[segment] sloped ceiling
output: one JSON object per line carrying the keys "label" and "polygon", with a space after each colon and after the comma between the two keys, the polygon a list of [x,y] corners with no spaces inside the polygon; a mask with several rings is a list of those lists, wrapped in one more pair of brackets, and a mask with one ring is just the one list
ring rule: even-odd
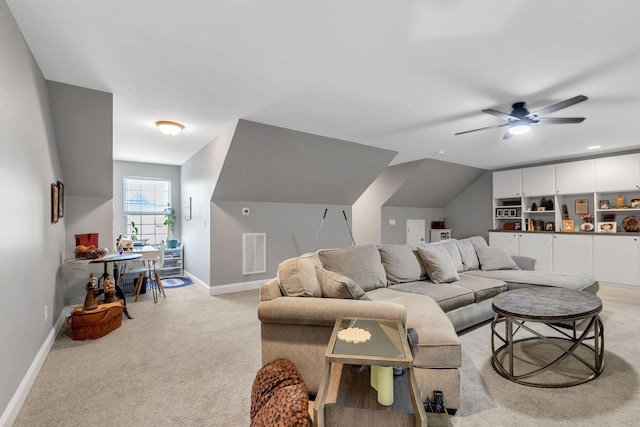
{"label": "sloped ceiling", "polygon": [[263,124],[244,120],[239,120],[217,184],[212,199],[223,201],[251,201],[293,203],[318,203],[352,205],[357,199],[394,158],[397,152]]}
{"label": "sloped ceiling", "polygon": [[393,166],[388,169],[402,168],[407,175],[407,179],[398,189],[382,206],[442,208],[483,174],[487,170],[431,159],[426,159]]}

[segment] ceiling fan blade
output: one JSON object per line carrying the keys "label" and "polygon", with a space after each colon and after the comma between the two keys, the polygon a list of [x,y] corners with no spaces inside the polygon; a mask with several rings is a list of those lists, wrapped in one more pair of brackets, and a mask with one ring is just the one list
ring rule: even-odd
{"label": "ceiling fan blade", "polygon": [[536,118],[538,119],[534,119],[538,122],[533,124],[564,124],[579,123],[583,122],[586,118]]}
{"label": "ceiling fan blade", "polygon": [[503,124],[490,126],[476,129],[460,132],[453,134],[455,135],[459,135],[482,130],[497,128],[502,127],[509,125],[509,123],[505,123]]}
{"label": "ceiling fan blade", "polygon": [[519,120],[519,118],[503,112],[493,109],[484,109],[486,110],[482,110],[482,112],[495,116],[504,120],[510,121],[515,120]]}
{"label": "ceiling fan blade", "polygon": [[583,95],[580,95],[575,97],[552,105],[530,113],[527,117],[531,118],[533,117],[546,115],[559,110],[570,106],[588,99],[589,98]]}

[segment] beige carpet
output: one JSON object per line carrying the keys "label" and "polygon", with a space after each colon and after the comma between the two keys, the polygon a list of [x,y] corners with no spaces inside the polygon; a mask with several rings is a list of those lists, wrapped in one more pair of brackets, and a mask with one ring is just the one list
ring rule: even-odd
{"label": "beige carpet", "polygon": [[[16,426],[249,426],[250,385],[260,365],[259,324],[256,315],[258,289],[211,298],[199,285],[167,290],[167,299],[154,304],[149,294],[129,306],[134,320],[123,319],[122,327],[100,340],[88,342],[73,342],[68,331],[62,330],[16,421]],[[509,382],[494,372],[490,362],[490,325],[484,325],[463,335],[462,406],[452,421],[455,426],[580,426],[587,425],[634,426],[640,418],[639,384],[638,327],[640,323],[640,291],[608,287],[603,287],[600,294],[604,302],[603,318],[606,344],[606,369],[599,378],[587,384],[561,389],[538,389]]]}

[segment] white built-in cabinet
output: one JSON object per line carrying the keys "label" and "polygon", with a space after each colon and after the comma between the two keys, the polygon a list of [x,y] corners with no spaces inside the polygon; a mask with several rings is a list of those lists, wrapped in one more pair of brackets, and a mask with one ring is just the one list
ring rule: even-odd
{"label": "white built-in cabinet", "polygon": [[593,193],[595,190],[595,161],[591,159],[582,161],[563,163],[555,165],[555,193],[561,195],[587,193]]}
{"label": "white built-in cabinet", "polygon": [[595,191],[600,192],[609,192],[632,191],[636,190],[640,188],[640,153],[620,156],[595,159]]}
{"label": "white built-in cabinet", "polygon": [[550,250],[552,245],[552,236],[549,234],[523,233],[513,232],[491,232],[489,242],[490,246],[503,248],[511,255],[518,256],[516,255],[532,257],[536,259],[535,271],[552,271],[552,251]]}
{"label": "white built-in cabinet", "polygon": [[515,169],[513,170],[499,171],[493,173],[493,198],[517,198],[521,197],[521,169]]}
{"label": "white built-in cabinet", "polygon": [[[513,255],[529,256],[536,259],[536,270],[588,275],[602,282],[640,287],[640,232],[626,232],[623,227],[624,218],[636,215],[640,220],[640,209],[632,208],[632,200],[640,198],[640,153],[493,172],[493,231],[489,233],[490,245],[503,248]],[[583,222],[580,215],[576,210],[578,205],[584,206],[585,202],[595,224],[606,220],[616,222],[617,233],[580,232],[580,226]],[[575,223],[571,233],[563,233],[563,204],[570,218]],[[601,206],[604,201],[608,202],[609,208]],[[545,210],[539,210],[543,202]],[[617,205],[620,197],[622,205]]]}
{"label": "white built-in cabinet", "polygon": [[601,236],[593,235],[593,278],[599,281],[638,286],[640,283],[640,246],[638,236]]}
{"label": "white built-in cabinet", "polygon": [[562,273],[592,276],[592,253],[593,249],[592,240],[592,235],[583,235],[571,234],[553,233],[552,260],[552,271]]}
{"label": "white built-in cabinet", "polygon": [[549,165],[545,166],[540,166],[521,169],[522,183],[522,193],[523,197],[546,196],[555,194],[555,174],[553,165]]}

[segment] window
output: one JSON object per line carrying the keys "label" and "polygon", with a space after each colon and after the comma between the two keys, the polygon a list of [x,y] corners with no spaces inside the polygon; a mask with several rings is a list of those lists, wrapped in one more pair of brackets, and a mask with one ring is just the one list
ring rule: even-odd
{"label": "window", "polygon": [[136,235],[138,240],[147,239],[147,244],[158,244],[168,239],[168,230],[164,223],[165,218],[164,211],[169,205],[171,198],[171,181],[164,179],[137,177],[124,177],[124,212],[126,223],[126,234],[135,234],[131,224],[133,221],[138,229]]}

